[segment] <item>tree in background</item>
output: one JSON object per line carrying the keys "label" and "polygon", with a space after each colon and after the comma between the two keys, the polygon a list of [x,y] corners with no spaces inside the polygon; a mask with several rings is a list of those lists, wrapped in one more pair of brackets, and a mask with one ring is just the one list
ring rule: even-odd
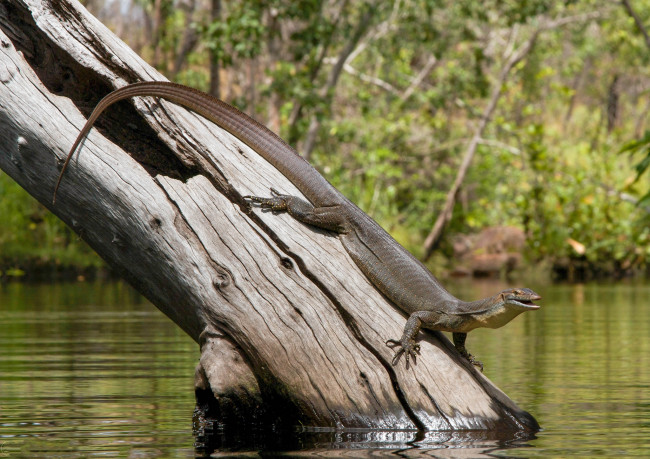
{"label": "tree in background", "polygon": [[[423,255],[437,244],[439,252],[451,256],[450,235],[477,231],[488,226],[511,225],[522,227],[528,236],[531,259],[557,262],[579,258],[606,271],[624,271],[647,265],[650,255],[650,236],[646,208],[635,204],[650,188],[640,177],[650,163],[647,139],[626,149],[633,155],[615,154],[631,139],[643,137],[650,110],[647,34],[642,33],[650,15],[650,5],[647,1],[517,2],[456,0],[400,0],[393,2],[334,0],[223,0],[88,0],[86,5],[170,78],[219,95],[265,123],[309,158],[333,184],[391,231],[402,244]],[[422,246],[444,208],[449,212],[434,245]]]}
{"label": "tree in background", "polygon": [[[641,160],[637,163],[635,167],[637,174],[633,184],[637,184],[641,178],[650,167],[650,131],[646,131],[645,135],[639,141],[632,141],[623,147],[622,151],[627,152],[640,154]],[[633,7],[629,0],[623,0],[622,3],[626,11],[634,21],[637,28],[643,38],[648,50],[650,50],[650,35],[646,27],[647,17],[647,10],[645,18],[640,17]],[[641,206],[646,206],[646,210],[650,204],[650,191],[647,191],[640,199],[638,203]],[[644,111],[645,116],[650,109],[650,103]],[[637,137],[641,123],[638,123],[636,131]]]}

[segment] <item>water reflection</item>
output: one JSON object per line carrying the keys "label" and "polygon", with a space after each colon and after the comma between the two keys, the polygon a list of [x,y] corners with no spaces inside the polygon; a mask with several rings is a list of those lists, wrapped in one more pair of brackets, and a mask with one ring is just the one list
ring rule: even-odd
{"label": "water reflection", "polygon": [[335,430],[327,429],[297,429],[291,432],[282,432],[257,429],[242,431],[230,431],[226,426],[219,426],[216,431],[211,433],[211,438],[199,436],[200,442],[196,451],[206,456],[215,456],[246,453],[252,451],[272,451],[275,455],[333,457],[372,457],[387,454],[395,454],[405,457],[438,457],[443,458],[468,457],[493,457],[491,453],[509,448],[524,447],[527,441],[536,438],[533,434],[521,432],[474,431],[452,432],[381,431],[358,429]]}
{"label": "water reflection", "polygon": [[[193,370],[198,357],[198,346],[177,327],[123,283],[50,285],[0,284],[0,457],[79,457],[108,456],[135,457],[194,457],[205,438],[192,436]],[[214,456],[255,455],[259,450],[290,456],[379,456],[389,452],[408,457],[551,457],[577,455],[650,456],[650,294],[648,285],[528,285],[543,296],[541,310],[524,314],[500,330],[476,330],[469,335],[468,346],[485,364],[485,374],[540,422],[544,430],[535,437],[522,437],[516,433],[440,432],[417,437],[415,432],[307,431],[278,432],[249,429],[245,431],[217,426],[206,450],[216,448]],[[471,283],[451,287],[466,299],[483,297],[503,289],[503,285]]]}

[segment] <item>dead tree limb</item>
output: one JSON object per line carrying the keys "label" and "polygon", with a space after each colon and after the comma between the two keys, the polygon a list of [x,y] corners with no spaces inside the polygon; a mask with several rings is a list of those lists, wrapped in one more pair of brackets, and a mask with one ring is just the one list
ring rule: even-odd
{"label": "dead tree limb", "polygon": [[405,318],[372,286],[351,260],[336,237],[295,222],[290,217],[259,212],[246,206],[242,195],[267,193],[271,186],[290,194],[301,195],[284,177],[249,148],[204,119],[173,104],[144,97],[111,106],[91,132],[68,171],[59,192],[56,205],[52,205],[52,191],[65,155],[95,103],[112,89],[131,81],[163,79],[74,0],[0,0],[0,167],[86,240],[109,264],[202,346],[196,381],[199,403],[210,397],[224,420],[229,416],[276,424],[354,428],[454,430],[501,429],[536,430],[536,422],[458,355],[447,339],[439,333],[424,334],[420,364],[411,369],[390,366],[392,352],[383,342],[402,331]]}
{"label": "dead tree limb", "polygon": [[552,29],[575,22],[593,19],[600,16],[600,10],[595,12],[545,21],[532,32],[530,37],[517,49],[509,53],[496,81],[493,85],[490,98],[475,129],[472,137],[466,149],[455,179],[446,197],[445,203],[424,243],[424,260],[428,260],[440,241],[447,224],[451,219],[458,192],[463,183],[475,154],[476,150],[493,115],[502,94],[502,89],[508,78],[512,69],[522,60],[526,57],[533,48],[539,36],[543,31]]}
{"label": "dead tree limb", "polygon": [[425,240],[424,247],[424,259],[427,260],[436,248],[442,236],[445,227],[451,219],[453,210],[456,200],[456,196],[464,180],[486,128],[492,117],[502,93],[502,89],[513,67],[525,57],[532,49],[539,33],[536,32],[515,52],[508,58],[502,68],[498,78],[494,83],[488,103],[484,110],[472,137],[467,147],[454,181],[451,188],[447,194],[446,200],[442,210],[438,216],[431,231]]}

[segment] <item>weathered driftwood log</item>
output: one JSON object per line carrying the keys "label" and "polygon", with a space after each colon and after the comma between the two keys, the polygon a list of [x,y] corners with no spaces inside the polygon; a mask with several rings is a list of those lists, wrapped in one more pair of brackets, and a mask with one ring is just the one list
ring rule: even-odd
{"label": "weathered driftwood log", "polygon": [[91,110],[103,95],[125,83],[162,78],[74,0],[0,0],[0,167],[85,239],[105,260],[202,346],[196,381],[199,396],[210,396],[222,415],[231,414],[271,422],[317,426],[447,430],[466,429],[537,429],[536,420],[518,407],[462,358],[440,333],[423,333],[421,358],[415,368],[391,367],[392,352],[383,342],[402,333],[405,319],[369,282],[350,259],[335,236],[300,224],[285,215],[273,215],[248,208],[241,196],[267,194],[271,186],[290,194],[301,195],[287,180],[249,148],[200,117],[172,104],[148,98],[122,102],[110,108],[89,136],[69,168],[54,206],[51,194],[63,159]]}

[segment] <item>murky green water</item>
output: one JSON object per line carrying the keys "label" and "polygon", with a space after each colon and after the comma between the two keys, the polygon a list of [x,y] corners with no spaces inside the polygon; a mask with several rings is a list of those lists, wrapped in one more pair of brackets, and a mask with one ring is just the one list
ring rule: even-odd
{"label": "murky green water", "polygon": [[191,427],[193,404],[193,372],[198,346],[168,319],[124,284],[81,284],[62,285],[0,285],[0,456],[14,457],[17,452],[34,457],[77,457],[100,456],[160,457],[189,456],[193,450]]}
{"label": "murky green water", "polygon": [[[192,383],[198,348],[182,331],[123,283],[46,285],[0,284],[0,457],[192,457],[195,453],[191,422],[194,405]],[[544,296],[542,309],[522,316],[500,330],[480,330],[470,333],[467,346],[485,365],[485,374],[523,407],[532,413],[544,428],[535,438],[507,446],[497,441],[447,433],[429,435],[420,449],[398,444],[401,437],[384,434],[358,435],[359,439],[372,438],[374,448],[403,446],[400,456],[471,457],[650,456],[650,287],[645,285],[603,285],[551,286],[528,285]],[[373,451],[341,447],[363,448],[351,434],[320,437],[315,442],[298,440],[295,445],[309,444],[312,449],[297,454],[360,456]],[[452,289],[464,298],[485,296],[503,288],[503,284],[456,284]]]}
{"label": "murky green water", "polygon": [[[502,455],[521,457],[616,456],[620,457],[633,456],[650,457],[650,286],[645,284],[595,284],[533,287],[543,295],[542,310],[525,314],[500,330],[478,330],[469,335],[468,342],[484,361],[487,376],[519,404],[535,416],[544,429],[530,444],[532,448],[505,451]],[[475,294],[485,293],[487,286],[482,285]]]}

